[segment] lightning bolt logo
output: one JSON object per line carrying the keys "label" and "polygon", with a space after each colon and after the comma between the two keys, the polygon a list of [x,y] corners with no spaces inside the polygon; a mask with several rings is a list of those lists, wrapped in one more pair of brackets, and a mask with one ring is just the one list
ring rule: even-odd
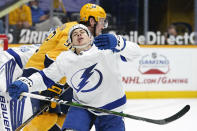
{"label": "lightning bolt logo", "polygon": [[77,89],[77,93],[78,92],[90,81],[87,81],[94,72],[92,72],[92,71],[97,64],[97,63],[93,65],[88,68],[86,68],[86,69],[82,75],[81,77],[82,81],[78,84],[79,89]]}

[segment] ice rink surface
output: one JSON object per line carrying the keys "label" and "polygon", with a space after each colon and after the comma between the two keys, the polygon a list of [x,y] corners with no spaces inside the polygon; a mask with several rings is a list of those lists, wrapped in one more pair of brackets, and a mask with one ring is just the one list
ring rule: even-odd
{"label": "ice rink surface", "polygon": [[[154,119],[161,119],[166,118],[172,115],[173,115],[180,110],[186,105],[190,105],[190,110],[182,117],[177,120],[172,122],[165,125],[158,125],[142,121],[129,119],[130,118],[125,118],[125,121],[126,131],[197,131],[197,99],[135,99],[133,100],[128,100],[125,112],[132,115],[144,117]],[[94,131],[94,129],[90,130]]]}

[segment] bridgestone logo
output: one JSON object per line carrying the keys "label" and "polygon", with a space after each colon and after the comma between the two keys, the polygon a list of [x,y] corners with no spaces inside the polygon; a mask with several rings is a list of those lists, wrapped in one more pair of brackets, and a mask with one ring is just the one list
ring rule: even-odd
{"label": "bridgestone logo", "polygon": [[34,31],[23,29],[20,34],[20,39],[19,43],[28,43],[33,44],[42,43],[47,36],[47,33],[49,32]]}
{"label": "bridgestone logo", "polygon": [[[34,31],[27,29],[22,29],[19,37],[21,38],[19,39],[18,43],[25,44],[39,44],[43,43],[43,42],[48,35],[48,32],[44,31]],[[9,43],[13,43],[13,39],[14,39],[12,34],[10,34],[8,35]],[[15,42],[14,44],[16,44]]]}

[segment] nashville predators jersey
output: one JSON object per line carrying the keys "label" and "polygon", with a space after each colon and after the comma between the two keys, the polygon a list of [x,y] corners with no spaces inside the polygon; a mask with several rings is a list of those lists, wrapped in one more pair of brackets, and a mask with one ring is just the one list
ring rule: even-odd
{"label": "nashville predators jersey", "polygon": [[[49,35],[42,44],[37,52],[30,58],[25,67],[25,71],[30,68],[30,69],[41,70],[44,68],[45,68],[44,62],[45,60],[45,55],[48,54],[49,58],[53,60],[55,60],[58,55],[63,51],[68,50],[68,48],[63,44],[67,42],[68,33],[69,29],[74,25],[78,23],[76,22],[70,22],[66,23],[60,27],[57,28],[49,34]],[[31,73],[30,71],[29,73]]]}
{"label": "nashville predators jersey", "polygon": [[79,24],[76,22],[69,22],[71,23],[67,23],[65,26],[64,24],[62,28],[64,28],[64,34],[61,35],[59,39],[59,41],[55,49],[48,51],[47,54],[48,57],[53,60],[56,60],[56,57],[63,51],[68,50],[68,48],[69,47],[65,46],[65,44],[68,38],[68,35],[70,28],[76,24]]}

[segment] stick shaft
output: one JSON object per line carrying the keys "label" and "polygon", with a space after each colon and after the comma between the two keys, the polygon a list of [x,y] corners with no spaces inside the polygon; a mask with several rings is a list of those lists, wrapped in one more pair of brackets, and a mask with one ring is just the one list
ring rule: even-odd
{"label": "stick shaft", "polygon": [[94,107],[81,104],[77,103],[71,102],[66,101],[54,98],[42,96],[41,95],[37,95],[29,93],[23,93],[20,95],[30,97],[37,99],[48,101],[55,102],[59,104],[61,104],[77,107],[85,109],[89,109],[100,112],[109,114],[119,116],[128,118],[132,119],[139,120],[147,122],[161,125],[169,123],[178,119],[184,115],[189,111],[190,107],[191,106],[187,105],[178,112],[175,114],[167,118],[158,120],[146,118],[138,116],[136,116],[132,115],[119,112],[108,110]]}

